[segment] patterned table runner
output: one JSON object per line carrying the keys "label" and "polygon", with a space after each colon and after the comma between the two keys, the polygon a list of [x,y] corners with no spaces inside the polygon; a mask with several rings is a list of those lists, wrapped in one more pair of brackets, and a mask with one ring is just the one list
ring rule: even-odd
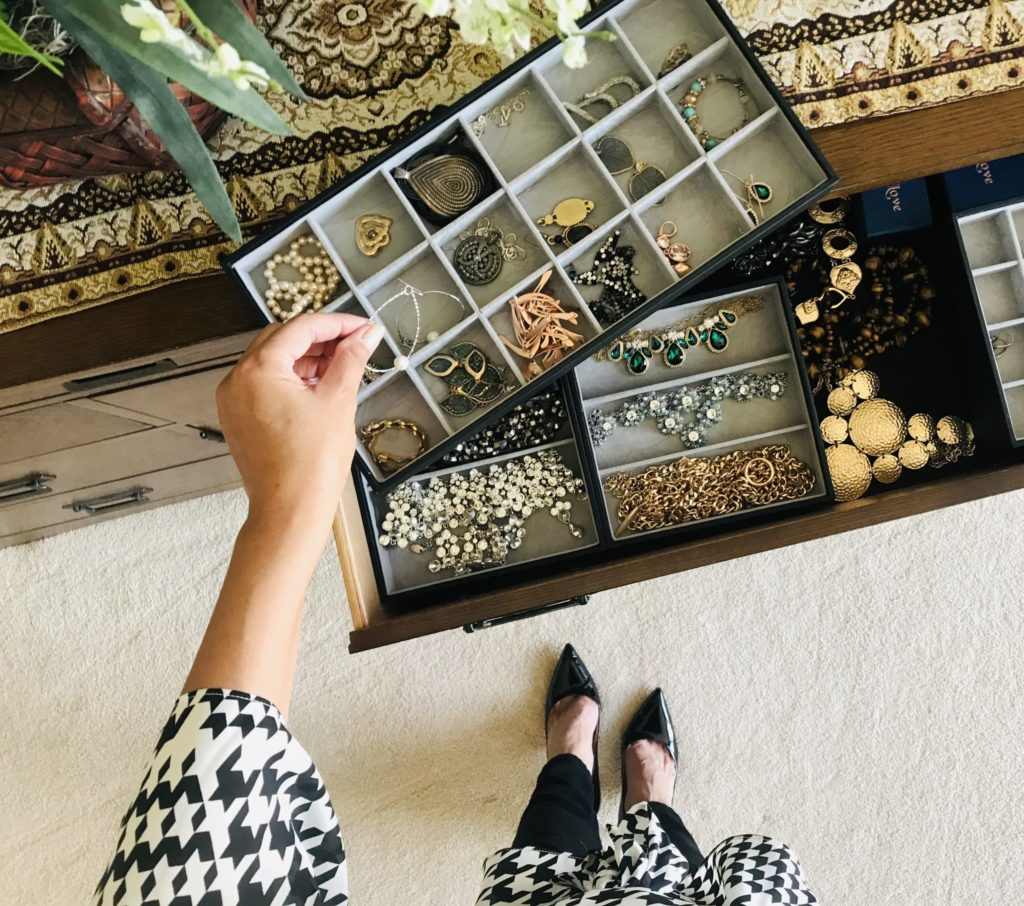
{"label": "patterned table runner", "polygon": [[[502,63],[490,49],[466,44],[445,20],[430,19],[410,3],[385,0],[345,3],[334,0],[263,0],[258,22],[312,97],[304,106],[278,101],[296,135],[272,138],[230,119],[210,142],[241,221],[249,233],[285,214],[415,128],[498,71]],[[807,126],[818,126],[897,112],[1005,89],[1024,83],[1024,0],[923,0],[725,0],[726,8]],[[158,287],[165,283],[220,271],[217,255],[230,247],[204,214],[179,173],[154,172],[92,179],[25,191],[0,191],[0,332]]]}

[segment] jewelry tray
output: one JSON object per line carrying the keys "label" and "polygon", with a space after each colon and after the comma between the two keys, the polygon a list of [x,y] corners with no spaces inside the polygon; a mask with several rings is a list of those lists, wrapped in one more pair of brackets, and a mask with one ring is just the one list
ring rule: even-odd
{"label": "jewelry tray", "polygon": [[[817,425],[813,399],[791,320],[789,298],[781,279],[685,300],[652,315],[640,326],[663,329],[711,306],[729,308],[738,298],[759,297],[764,307],[741,318],[728,332],[729,344],[722,353],[712,353],[702,346],[691,349],[681,365],[671,369],[657,359],[642,376],[627,375],[621,362],[589,359],[556,385],[568,403],[568,418],[554,442],[474,463],[423,472],[411,480],[422,482],[500,463],[548,448],[556,449],[587,486],[587,501],[572,499],[572,522],[583,529],[582,539],[574,539],[564,525],[547,513],[535,512],[528,518],[523,545],[510,553],[505,563],[456,577],[451,571],[432,573],[426,568],[433,555],[379,544],[382,518],[389,508],[387,495],[376,490],[363,471],[352,469],[371,558],[381,600],[399,609],[421,606],[449,589],[467,593],[492,587],[496,571],[510,582],[516,575],[558,572],[630,549],[635,542],[657,546],[687,534],[708,534],[824,504],[833,497]],[[812,491],[801,497],[648,532],[619,532],[615,499],[603,491],[603,481],[611,472],[634,471],[687,456],[712,456],[769,444],[784,444],[809,468],[814,480]],[[595,407],[613,405],[642,393],[692,387],[718,376],[771,372],[786,372],[787,387],[778,400],[758,399],[722,402],[725,419],[711,430],[704,445],[685,450],[677,438],[662,436],[652,422],[620,430],[610,438],[624,443],[593,445],[586,419]]]}
{"label": "jewelry tray", "polygon": [[[836,180],[831,169],[715,0],[617,0],[586,20],[586,30],[610,30],[617,40],[589,42],[590,63],[578,71],[563,66],[558,41],[548,41],[410,136],[299,209],[295,214],[226,258],[224,265],[268,322],[274,319],[264,299],[266,262],[300,236],[312,235],[321,243],[342,277],[339,292],[323,311],[350,311],[369,317],[407,282],[421,291],[441,290],[465,300],[464,317],[452,325],[451,305],[422,304],[422,335],[438,330],[440,337],[413,350],[407,371],[392,370],[360,390],[357,428],[388,417],[406,419],[424,428],[429,449],[399,469],[386,475],[359,442],[357,461],[373,486],[388,491],[436,460],[451,447],[593,354],[604,343],[686,292],[757,239],[821,197]],[[450,224],[440,227],[421,219],[392,174],[426,146],[457,135],[485,161],[498,189]],[[548,269],[554,272],[546,291],[580,314],[575,329],[586,341],[526,385],[521,360],[506,349],[499,335],[511,336],[507,300],[531,289]],[[463,418],[448,416],[439,405],[449,386],[422,368],[430,357],[468,340],[503,369],[513,389]],[[601,287],[573,285],[566,268],[588,271],[599,247],[618,229],[622,244],[635,247],[636,283],[648,298],[619,321],[604,328],[589,309]],[[692,81],[715,74],[744,80],[750,121],[708,151],[701,147],[678,108]],[[528,256],[506,265],[493,284],[466,286],[450,259],[461,235],[489,215],[502,230],[516,233]],[[624,178],[608,173],[592,146],[607,134],[626,139],[635,155],[662,169],[668,180],[637,201],[631,201]],[[549,246],[536,222],[565,198],[589,198],[597,203],[589,219],[597,228],[583,240],[563,250]],[[639,93],[590,126],[563,107],[617,75],[628,75],[640,85]],[[355,219],[370,212],[392,218],[390,243],[372,258],[355,248]],[[690,272],[679,279],[654,239],[663,221],[673,221],[692,252]],[[743,188],[737,178],[770,184],[772,196],[756,226],[743,206]],[[707,99],[700,107],[705,127],[713,130],[715,114],[730,122],[742,102],[723,87],[712,107]],[[386,369],[400,353],[393,313],[380,318],[388,333],[371,362]],[[478,137],[473,121],[520,96],[526,105],[502,128],[489,121]],[[660,79],[656,75],[667,53],[684,40],[693,57]]]}
{"label": "jewelry tray", "polygon": [[[991,340],[986,345],[993,373],[1000,389],[999,397],[1010,441],[1015,446],[1024,446],[1024,197],[1009,203],[1001,203],[959,214],[956,218],[957,234],[981,324]],[[997,355],[997,345],[1004,345],[1001,354]]]}

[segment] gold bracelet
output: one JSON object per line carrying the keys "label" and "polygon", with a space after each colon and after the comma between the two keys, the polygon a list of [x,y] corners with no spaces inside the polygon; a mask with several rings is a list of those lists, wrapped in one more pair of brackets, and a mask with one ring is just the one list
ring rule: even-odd
{"label": "gold bracelet", "polygon": [[[421,427],[411,421],[395,418],[390,418],[372,422],[361,429],[361,438],[363,443],[375,464],[386,474],[390,474],[411,463],[427,450],[429,446],[427,435]],[[418,448],[414,454],[405,457],[377,449],[380,436],[389,431],[408,431],[417,440]]]}
{"label": "gold bracelet", "polygon": [[740,450],[713,457],[685,457],[671,463],[651,466],[639,473],[615,473],[604,481],[605,490],[620,499],[617,511],[619,530],[648,531],[736,512],[749,507],[766,505],[805,496],[815,486],[815,478],[809,467],[794,456],[787,445],[767,445],[749,450]]}

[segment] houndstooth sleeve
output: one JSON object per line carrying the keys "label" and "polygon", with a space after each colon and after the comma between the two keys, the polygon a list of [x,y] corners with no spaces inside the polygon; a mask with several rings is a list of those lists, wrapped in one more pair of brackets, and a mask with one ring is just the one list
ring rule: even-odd
{"label": "houndstooth sleeve", "polygon": [[344,850],[336,815],[318,772],[309,755],[290,734],[278,709],[265,699],[237,691],[209,689],[182,694],[164,728],[138,794],[123,820],[115,853],[97,888],[96,906],[194,906],[210,903],[256,906],[297,903],[330,906],[349,903]]}

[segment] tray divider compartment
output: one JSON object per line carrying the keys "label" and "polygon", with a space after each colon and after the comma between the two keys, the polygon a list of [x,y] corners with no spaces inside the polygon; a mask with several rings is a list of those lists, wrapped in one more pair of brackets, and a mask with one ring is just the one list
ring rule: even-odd
{"label": "tray divider compartment", "polygon": [[641,471],[651,466],[675,461],[684,457],[713,457],[726,448],[742,448],[771,442],[771,438],[808,430],[805,424],[794,424],[755,434],[746,435],[733,439],[708,444],[690,449],[683,449],[663,455],[637,460],[618,466],[599,468],[598,472],[602,479],[612,474],[627,471]]}
{"label": "tray divider compartment", "polygon": [[650,384],[645,384],[641,387],[601,395],[587,396],[580,384],[581,398],[585,406],[590,407],[606,405],[634,397],[644,393],[668,390],[702,383],[717,377],[755,370],[771,370],[771,366],[794,362],[793,357],[788,352],[773,356],[749,361],[718,369],[701,372],[677,378],[670,377],[665,380]]}
{"label": "tray divider compartment", "polygon": [[[745,514],[763,513],[804,500],[820,497],[827,490],[817,453],[817,443],[812,427],[803,423],[774,430],[675,454],[638,461],[629,465],[598,470],[598,478],[604,505],[605,524],[614,542],[619,542],[682,530],[713,522],[725,522]],[[633,473],[641,472],[650,466],[676,461],[682,458],[711,458],[734,450],[772,444],[782,444],[790,447],[794,456],[809,468],[814,478],[814,485],[805,497],[742,509],[736,512],[640,532],[622,531],[618,523],[617,514],[619,499],[604,487],[604,480],[611,475],[624,472]]]}
{"label": "tray divider compartment", "polygon": [[682,3],[675,0],[639,0],[621,5],[615,12],[616,30],[628,41],[634,52],[645,64],[648,71],[656,76],[669,52],[678,44],[685,41],[691,53],[695,55],[722,38],[726,33],[722,24],[706,7],[695,3]]}
{"label": "tray divider compartment", "polygon": [[430,227],[420,216],[398,184],[391,171],[396,166],[400,166],[399,163],[392,162],[378,171],[398,197],[410,218],[425,236],[430,236],[433,231]]}
{"label": "tray divider compartment", "polygon": [[348,295],[352,295],[363,307],[363,301],[357,292],[358,284],[355,280],[339,254],[325,234],[320,224],[311,219],[307,223],[311,231],[323,247],[326,253],[340,273],[342,282],[349,287]]}
{"label": "tray divider compartment", "polygon": [[642,241],[648,247],[658,260],[660,268],[667,278],[673,281],[678,280],[680,276],[675,271],[671,263],[662,250],[657,244],[655,235],[650,232],[646,225],[635,212],[630,212],[630,220],[639,234],[643,237]]}
{"label": "tray divider compartment", "polygon": [[[555,449],[577,477],[582,478],[588,484],[588,496],[584,499],[566,497],[572,502],[571,522],[584,530],[584,537],[576,540],[569,532],[568,527],[545,512],[535,511],[528,519],[523,547],[509,552],[506,563],[489,566],[473,572],[473,576],[485,575],[594,547],[600,543],[594,497],[600,490],[591,487],[585,464],[574,438],[570,436],[523,451],[517,451],[466,464],[446,466],[421,473],[407,480],[423,484],[433,479],[446,480],[455,474],[468,472],[474,469],[485,472],[489,467]],[[374,558],[379,565],[388,594],[397,594],[447,585],[461,579],[451,573],[430,574],[427,565],[433,557],[430,551],[417,555],[405,549],[392,547],[385,548],[380,544],[381,516],[388,511],[386,495],[376,495],[364,480],[360,492],[372,517],[373,533],[368,539]]]}
{"label": "tray divider compartment", "polygon": [[567,125],[574,140],[578,140],[583,131],[569,111],[564,107],[563,103],[546,80],[541,75],[538,70],[531,70],[531,76],[537,90],[542,93],[545,98],[558,113],[563,123]]}

